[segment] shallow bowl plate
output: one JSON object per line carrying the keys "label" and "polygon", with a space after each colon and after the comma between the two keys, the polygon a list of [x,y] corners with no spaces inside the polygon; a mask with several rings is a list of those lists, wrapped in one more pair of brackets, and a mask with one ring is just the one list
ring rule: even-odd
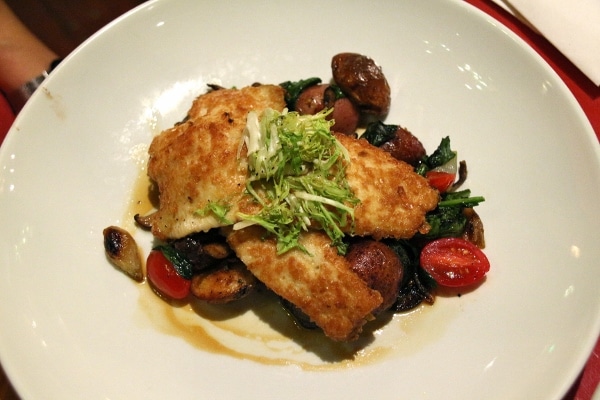
{"label": "shallow bowl plate", "polygon": [[[60,399],[271,398],[300,399],[368,398],[379,399],[560,399],[577,376],[595,342],[600,328],[600,206],[600,161],[598,141],[580,108],[559,78],[527,45],[499,23],[464,2],[441,0],[294,2],[158,0],[149,2],[110,24],[72,53],[38,91],[18,117],[0,151],[0,355],[4,367],[23,399]],[[328,368],[305,368],[297,362],[275,364],[242,355],[254,346],[252,339],[240,357],[204,349],[156,323],[146,308],[147,292],[110,267],[103,254],[102,229],[111,224],[132,226],[127,211],[151,136],[181,119],[195,96],[203,91],[207,82],[238,87],[256,82],[275,83],[315,76],[330,79],[330,57],[345,50],[369,55],[382,66],[392,88],[392,109],[386,121],[406,126],[420,138],[430,152],[447,135],[470,169],[468,188],[487,199],[478,209],[486,227],[487,254],[493,266],[484,284],[461,296],[440,296],[436,304],[375,331],[373,346],[397,334],[391,353],[369,362],[346,362],[336,368],[336,360],[314,360],[315,351],[301,348],[298,356]]]}

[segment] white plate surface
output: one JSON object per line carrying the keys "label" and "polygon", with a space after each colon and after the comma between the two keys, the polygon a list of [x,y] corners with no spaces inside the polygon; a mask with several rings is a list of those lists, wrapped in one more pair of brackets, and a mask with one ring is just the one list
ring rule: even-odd
{"label": "white plate surface", "polygon": [[[591,126],[564,85],[542,60],[505,27],[463,2],[438,0],[294,2],[160,0],[149,2],[108,26],[74,52],[52,75],[19,116],[0,150],[0,354],[3,365],[23,399],[145,399],[242,398],[314,399],[355,398],[392,399],[559,399],[578,375],[600,330],[600,152]],[[371,349],[392,338],[389,355],[330,365],[309,349],[300,349],[289,365],[260,361],[263,345],[232,338],[232,346],[241,346],[242,357],[207,351],[154,319],[147,287],[139,287],[109,266],[103,255],[102,229],[109,224],[131,224],[124,220],[145,148],[155,133],[182,118],[192,99],[208,81],[237,87],[256,82],[275,83],[315,76],[330,78],[330,56],[346,50],[370,55],[383,67],[393,91],[392,109],[387,122],[404,125],[420,137],[430,152],[446,134],[470,168],[468,187],[488,200],[478,208],[486,226],[487,254],[493,265],[485,284],[460,297],[441,297],[435,305],[377,330]]]}

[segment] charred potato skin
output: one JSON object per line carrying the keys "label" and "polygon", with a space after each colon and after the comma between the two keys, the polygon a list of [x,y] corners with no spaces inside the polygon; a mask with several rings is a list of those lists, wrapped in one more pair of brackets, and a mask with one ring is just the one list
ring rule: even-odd
{"label": "charred potato skin", "polygon": [[349,262],[353,271],[371,288],[378,291],[383,298],[383,302],[374,314],[381,312],[390,308],[396,300],[398,293],[399,287],[403,277],[403,269],[401,261],[395,252],[388,246],[382,242],[369,239],[365,239],[357,241],[351,245],[347,254],[346,258]]}
{"label": "charred potato skin", "polygon": [[391,98],[391,90],[381,68],[369,57],[355,53],[340,53],[333,57],[331,63],[333,78],[335,82],[352,102],[356,104],[361,111],[382,117],[388,114],[390,108]]}
{"label": "charred potato skin", "polygon": [[137,244],[131,234],[122,228],[114,226],[109,226],[103,230],[105,255],[117,267],[137,282],[142,282],[144,279],[143,269],[139,251]]}

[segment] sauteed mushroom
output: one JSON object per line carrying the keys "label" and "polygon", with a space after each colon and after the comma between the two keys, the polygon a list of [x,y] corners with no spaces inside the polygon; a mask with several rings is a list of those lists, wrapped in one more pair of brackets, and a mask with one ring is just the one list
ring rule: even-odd
{"label": "sauteed mushroom", "polygon": [[379,116],[386,116],[389,110],[391,101],[391,91],[388,83],[380,67],[370,58],[366,56],[354,53],[341,53],[334,56],[331,63],[333,78],[336,83],[341,89],[347,97],[355,103],[361,111]]}
{"label": "sauteed mushroom", "polygon": [[237,259],[224,261],[224,265],[217,269],[195,275],[192,279],[190,289],[191,293],[199,299],[215,304],[227,303],[233,301],[238,300],[246,296],[253,290],[257,283],[256,278],[248,271],[243,263]]}

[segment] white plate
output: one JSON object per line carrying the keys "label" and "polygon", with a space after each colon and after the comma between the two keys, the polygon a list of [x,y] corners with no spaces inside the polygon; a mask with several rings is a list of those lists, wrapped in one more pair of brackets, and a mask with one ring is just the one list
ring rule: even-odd
{"label": "white plate", "polygon": [[600,386],[598,386],[594,392],[592,396],[592,400],[600,400]]}
{"label": "white plate", "polygon": [[[411,399],[559,399],[579,373],[600,331],[600,224],[600,157],[597,139],[571,94],[544,62],[506,28],[464,2],[439,0],[369,1],[238,2],[161,0],[149,2],[108,26],[69,56],[20,114],[0,151],[0,352],[4,367],[23,399],[146,399],[239,398],[332,399],[336,398]],[[182,118],[193,97],[209,82],[241,86],[257,81],[275,83],[313,76],[330,77],[329,62],[333,53],[351,50],[369,55],[382,65],[393,90],[393,107],[387,121],[409,127],[431,151],[446,134],[470,168],[468,187],[488,200],[478,208],[485,223],[491,271],[485,284],[462,296],[441,297],[435,305],[394,321],[376,332],[375,341],[352,362],[328,363],[313,349],[281,349],[295,340],[230,339],[242,356],[208,350],[169,323],[159,322],[165,311],[147,291],[111,268],[103,256],[102,229],[109,224],[131,224],[124,220],[144,151],[153,134]],[[179,309],[193,326],[203,318]],[[285,355],[271,363],[267,350]],[[390,352],[374,356],[381,343]],[[221,326],[227,322],[212,320],[204,326]]]}

